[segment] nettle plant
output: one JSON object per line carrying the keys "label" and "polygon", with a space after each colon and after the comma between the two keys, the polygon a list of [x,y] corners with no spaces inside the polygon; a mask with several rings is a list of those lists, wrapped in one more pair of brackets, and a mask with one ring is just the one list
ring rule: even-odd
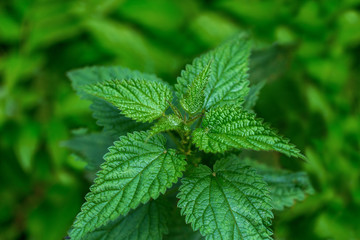
{"label": "nettle plant", "polygon": [[[300,200],[312,190],[307,175],[301,172],[294,173],[260,164],[246,155],[247,150],[280,152],[290,157],[305,158],[298,149],[255,115],[251,109],[257,97],[259,86],[250,87],[248,76],[248,60],[250,52],[250,43],[245,37],[237,36],[224,43],[217,48],[197,58],[181,72],[174,89],[157,77],[120,67],[92,67],[73,71],[68,74],[79,96],[92,101],[91,108],[98,124],[104,128],[101,133],[80,136],[68,142],[71,149],[83,151],[83,155],[93,170],[99,168],[92,186],[67,238],[76,240],[85,239],[155,239],[272,239],[271,222],[274,210],[281,210],[286,206],[291,206],[295,200]],[[189,232],[189,222],[195,233]]]}

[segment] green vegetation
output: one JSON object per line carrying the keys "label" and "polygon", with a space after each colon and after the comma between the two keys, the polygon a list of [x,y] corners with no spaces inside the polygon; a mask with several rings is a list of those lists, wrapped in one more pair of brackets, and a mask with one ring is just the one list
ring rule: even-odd
{"label": "green vegetation", "polygon": [[[95,235],[103,239],[109,239],[106,232],[115,231],[122,234],[124,239],[142,239],[138,234],[147,233],[147,239],[162,239],[162,234],[175,226],[165,224],[151,230],[148,225],[162,222],[163,214],[172,212],[177,200],[170,197],[163,197],[174,207],[153,210],[140,204],[154,205],[151,201],[158,202],[160,194],[175,193],[179,199],[178,206],[182,209],[181,213],[186,216],[186,222],[208,239],[271,239],[272,231],[270,230],[273,205],[278,209],[284,206],[291,206],[294,200],[304,198],[305,190],[312,189],[306,175],[296,178],[289,178],[272,170],[271,175],[265,171],[259,171],[259,176],[250,164],[244,164],[244,156],[231,155],[242,150],[254,150],[277,151],[286,155],[305,159],[298,149],[243,107],[245,98],[250,99],[255,97],[249,96],[248,63],[250,44],[244,37],[236,36],[214,50],[195,59],[191,65],[187,65],[176,85],[176,94],[179,99],[173,101],[173,94],[170,86],[154,76],[131,71],[120,67],[97,67],[81,69],[68,73],[79,95],[90,100],[95,104],[105,105],[111,103],[112,107],[106,113],[108,124],[104,124],[104,129],[116,125],[125,127],[124,122],[134,121],[143,123],[156,121],[150,131],[137,131],[121,136],[124,131],[116,133],[120,140],[116,140],[103,157],[99,157],[98,162],[102,163],[92,186],[69,234],[71,239],[88,239]],[[103,108],[98,115],[98,108],[93,108],[94,116],[104,117]],[[84,143],[74,141],[71,148],[75,149]],[[103,143],[91,147],[103,151]],[[223,153],[220,155],[204,155],[204,152]],[[111,138],[112,135],[105,130],[103,134]],[[144,218],[149,219],[147,224],[142,225]],[[148,124],[138,126],[144,130]],[[270,189],[275,197],[270,198]],[[97,75],[100,68],[103,75]],[[87,161],[92,164],[92,156]],[[144,212],[136,208],[149,210]],[[113,223],[120,221],[120,226]],[[136,217],[139,213],[143,218]],[[108,116],[114,116],[114,121]]]}
{"label": "green vegetation", "polygon": [[[275,0],[267,1],[167,1],[128,0],[80,1],[13,0],[0,2],[0,199],[0,239],[38,239],[57,240],[65,236],[79,210],[100,163],[101,158],[119,135],[149,129],[154,137],[160,132],[184,127],[175,113],[153,126],[132,121],[125,116],[111,115],[113,106],[102,101],[90,103],[93,99],[81,99],[74,94],[66,74],[69,70],[94,65],[118,65],[135,70],[156,74],[171,85],[175,84],[177,75],[186,78],[180,71],[192,59],[215,47],[239,31],[247,31],[253,40],[249,69],[250,90],[243,105],[291,140],[307,158],[306,162],[299,159],[290,159],[284,154],[252,152],[245,158],[260,160],[273,170],[260,169],[269,185],[276,184],[272,179],[273,174],[283,175],[284,179],[294,179],[293,187],[312,192],[304,187],[308,181],[300,171],[308,173],[316,193],[305,197],[294,192],[288,193],[289,203],[283,203],[286,207],[296,199],[298,203],[282,212],[274,211],[272,231],[274,239],[360,239],[359,225],[360,205],[360,126],[359,71],[360,16],[358,0],[301,1],[287,2]],[[158,229],[159,235],[165,232],[165,224],[178,227],[168,230],[169,239],[184,239],[182,233],[190,239],[199,237],[179,220],[180,213],[175,210],[151,225],[142,214],[148,212],[155,213],[170,203],[162,204],[151,202],[131,212],[133,222],[140,218],[151,229]],[[203,97],[189,92],[180,104],[188,111],[198,111],[199,105],[192,105],[188,102],[195,97],[201,102],[208,93],[205,88]],[[107,233],[116,235],[125,223],[119,218],[113,224],[120,227]],[[206,60],[202,66],[204,77],[208,74],[205,66],[216,63]],[[100,78],[103,73],[101,68],[94,68]],[[203,84],[193,84],[201,93]],[[77,153],[70,156],[69,147]],[[273,198],[278,194],[269,189]],[[174,86],[177,91],[184,84]],[[282,195],[288,187],[283,185]],[[98,126],[92,118],[92,110]],[[88,164],[80,159],[89,159]],[[273,205],[282,210],[282,205]],[[291,170],[284,172],[279,168]],[[207,85],[212,83],[209,77]],[[215,103],[215,97],[209,103]]]}

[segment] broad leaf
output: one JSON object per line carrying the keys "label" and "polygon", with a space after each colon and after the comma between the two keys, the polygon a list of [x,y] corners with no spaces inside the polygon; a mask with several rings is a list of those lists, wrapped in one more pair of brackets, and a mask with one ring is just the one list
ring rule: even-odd
{"label": "broad leaf", "polygon": [[271,201],[265,182],[251,169],[241,164],[224,159],[216,163],[212,172],[209,167],[202,165],[192,171],[187,177],[182,180],[183,185],[180,188],[178,207],[182,208],[182,212],[186,217],[186,221],[191,223],[194,230],[200,230],[200,233],[205,236],[207,240],[215,240],[220,239],[233,240],[242,239],[246,240],[251,239],[271,239],[271,232],[268,227],[271,225],[272,212]]}
{"label": "broad leaf", "polygon": [[162,236],[168,232],[167,222],[169,218],[168,209],[161,199],[157,199],[140,206],[134,210],[130,211],[128,215],[119,217],[115,220],[100,228],[92,232],[87,234],[85,237],[86,240],[119,240],[117,239],[126,240],[158,240],[162,239]]}
{"label": "broad leaf", "polygon": [[124,115],[137,121],[144,122],[150,122],[162,116],[169,106],[169,104],[172,100],[172,93],[170,89],[166,84],[159,82],[136,79],[129,80],[113,80],[84,87],[85,91],[90,94],[108,101],[121,110]]}
{"label": "broad leaf", "polygon": [[226,42],[214,50],[207,53],[195,59],[191,65],[187,65],[185,69],[181,73],[181,75],[178,79],[178,84],[176,85],[177,95],[180,98],[187,93],[188,86],[190,86],[193,80],[197,78],[210,61],[211,63],[212,61],[209,73],[209,78],[207,86],[205,89],[205,101],[204,105],[206,109],[217,106],[227,104],[241,104],[248,92],[248,60],[250,49],[250,44],[244,37],[238,36]]}
{"label": "broad leaf", "polygon": [[202,128],[196,129],[193,133],[193,142],[202,150],[206,152],[223,152],[234,148],[241,149],[264,150],[268,151],[273,150],[283,153],[289,156],[304,158],[304,157],[296,147],[288,142],[289,140],[278,135],[268,124],[264,124],[262,120],[255,118],[255,114],[250,113],[240,107],[234,106],[223,106],[221,107],[215,108],[206,113],[205,117],[202,123]]}
{"label": "broad leaf", "polygon": [[205,100],[205,95],[204,91],[208,83],[210,63],[208,63],[204,68],[191,83],[185,95],[183,95],[180,101],[181,104],[184,109],[185,110],[191,115],[201,111],[203,107]]}
{"label": "broad leaf", "polygon": [[127,214],[129,210],[135,208],[141,203],[146,203],[151,198],[155,199],[176,181],[181,176],[186,164],[184,156],[176,154],[175,150],[171,149],[166,150],[164,146],[166,142],[165,138],[161,135],[150,137],[148,132],[137,132],[122,137],[109,148],[109,152],[104,156],[105,162],[101,165],[101,169],[98,173],[94,183],[90,188],[91,192],[87,194],[86,201],[77,217],[70,235],[74,239],[82,239],[85,234],[90,231],[105,224],[121,215]]}

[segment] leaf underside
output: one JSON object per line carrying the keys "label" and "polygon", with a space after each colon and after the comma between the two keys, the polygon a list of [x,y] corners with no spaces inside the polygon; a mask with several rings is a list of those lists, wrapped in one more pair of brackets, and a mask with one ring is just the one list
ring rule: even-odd
{"label": "leaf underside", "polygon": [[97,121],[97,125],[102,126],[105,133],[109,135],[113,136],[117,138],[120,136],[125,135],[129,132],[139,131],[146,130],[150,128],[151,124],[145,123],[137,122],[123,115],[120,110],[111,104],[99,98],[94,98],[93,102],[90,108],[93,112],[93,116]]}
{"label": "leaf underside", "polygon": [[168,232],[167,222],[169,218],[168,213],[169,210],[166,205],[162,199],[158,199],[156,200],[152,200],[145,204],[140,206],[134,210],[130,211],[128,215],[119,217],[115,220],[87,234],[85,237],[86,240],[119,240],[117,239],[126,240],[158,240],[162,239],[162,236]]}
{"label": "leaf underside", "polygon": [[137,121],[144,122],[150,122],[162,116],[165,112],[172,100],[172,94],[171,90],[167,85],[160,82],[150,81],[142,79],[131,79],[129,80],[114,80],[92,85],[88,85],[84,88],[87,93],[105,100],[121,110],[124,115]]}
{"label": "leaf underside", "polygon": [[287,156],[291,156],[303,158],[303,156],[295,146],[289,143],[289,140],[278,135],[275,130],[271,129],[269,125],[262,122],[262,120],[255,118],[255,114],[250,113],[240,107],[234,106],[223,106],[211,110],[207,112],[202,123],[202,128],[196,129],[193,133],[193,141],[202,151],[215,153],[228,151],[235,148],[240,149],[265,150],[266,151],[274,150],[286,154]]}
{"label": "leaf underside", "polygon": [[248,160],[247,163],[251,162],[253,167],[255,168],[259,175],[263,177],[264,181],[268,184],[272,200],[272,204],[275,210],[283,211],[285,207],[290,207],[294,205],[296,201],[300,201],[304,200],[307,194],[313,194],[314,192],[313,188],[308,177],[307,173],[303,172],[292,172],[285,170],[281,169],[277,169],[261,164]]}
{"label": "leaf underside", "polygon": [[209,77],[205,91],[205,100],[204,105],[207,110],[214,107],[226,104],[241,104],[249,90],[248,87],[249,84],[247,70],[248,72],[248,59],[250,51],[250,43],[243,37],[237,36],[221,45],[217,48],[195,59],[191,65],[187,65],[184,71],[182,71],[175,87],[177,91],[177,96],[180,98],[187,93],[188,89],[192,82],[203,70],[211,61],[211,66],[209,72]]}
{"label": "leaf underside", "polygon": [[161,135],[150,137],[148,132],[135,132],[135,133],[120,137],[119,141],[114,142],[114,146],[110,147],[108,153],[104,156],[105,162],[101,165],[101,169],[98,173],[93,185],[91,186],[90,191],[86,196],[86,201],[83,205],[80,212],[77,217],[70,235],[73,239],[83,239],[84,235],[92,230],[101,226],[121,215],[126,215],[130,210],[135,208],[141,203],[145,203],[151,199],[155,199],[182,176],[182,172],[185,168],[186,162],[182,155],[177,155],[173,149],[165,149],[166,138]]}
{"label": "leaf underside", "polygon": [[90,133],[92,134],[87,134],[73,137],[73,138],[63,142],[63,146],[75,152],[80,155],[86,160],[88,164],[87,166],[88,170],[98,170],[99,166],[103,161],[103,157],[106,152],[108,148],[113,142],[113,137],[103,133]]}
{"label": "leaf underside", "polygon": [[182,181],[183,185],[180,188],[178,207],[182,208],[182,212],[186,217],[186,221],[191,223],[194,230],[200,230],[200,233],[208,240],[227,239],[225,240],[247,239],[271,239],[271,232],[268,227],[271,225],[272,211],[271,201],[267,187],[264,181],[250,168],[238,163],[234,163],[225,159],[217,162],[214,167],[214,173],[207,166],[201,165],[195,169],[186,177]]}

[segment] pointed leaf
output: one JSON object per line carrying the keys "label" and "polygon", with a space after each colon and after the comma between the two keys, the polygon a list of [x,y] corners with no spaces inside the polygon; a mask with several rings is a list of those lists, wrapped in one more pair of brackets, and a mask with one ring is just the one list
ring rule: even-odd
{"label": "pointed leaf", "polygon": [[128,215],[119,217],[115,220],[100,228],[92,232],[87,234],[85,237],[86,240],[119,240],[117,239],[126,240],[158,240],[162,239],[163,234],[168,232],[167,222],[169,217],[168,214],[169,209],[165,205],[161,199],[157,199],[140,206],[134,210],[130,211]]}
{"label": "pointed leaf", "polygon": [[191,83],[185,95],[183,95],[180,101],[181,104],[185,111],[186,110],[191,115],[202,111],[205,100],[205,95],[204,91],[208,83],[209,75],[210,63],[208,63],[204,68]]}
{"label": "pointed leaf", "polygon": [[193,142],[202,150],[206,152],[223,152],[233,148],[242,149],[263,150],[267,151],[274,150],[290,156],[305,158],[296,147],[288,142],[289,140],[278,135],[268,124],[264,124],[262,120],[255,118],[255,114],[249,113],[240,107],[234,106],[223,106],[211,110],[207,112],[202,123],[202,127],[195,130],[193,134]]}
{"label": "pointed leaf", "polygon": [[186,162],[183,155],[177,155],[173,149],[166,150],[164,146],[166,142],[165,138],[161,135],[150,137],[148,132],[136,132],[122,137],[109,148],[109,152],[104,156],[105,162],[101,165],[101,169],[98,173],[94,183],[90,188],[91,192],[87,194],[86,201],[77,217],[70,235],[74,239],[83,239],[84,235],[95,228],[99,227],[116,218],[121,215],[127,214],[129,210],[135,208],[141,203],[146,203],[151,198],[155,199],[182,176],[182,172],[185,168]]}
{"label": "pointed leaf", "polygon": [[122,111],[124,115],[135,120],[143,122],[150,122],[162,116],[172,100],[172,93],[169,87],[165,84],[158,82],[135,79],[129,80],[117,80],[109,81],[92,85],[87,85],[84,89],[87,93],[101,98],[111,103]]}
{"label": "pointed leaf", "polygon": [[186,94],[188,87],[192,82],[203,70],[209,62],[213,62],[211,64],[209,75],[208,85],[205,90],[205,101],[204,105],[206,109],[226,104],[241,104],[248,92],[248,60],[250,49],[250,43],[243,36],[237,36],[221,45],[217,48],[195,59],[191,65],[187,65],[185,70],[181,71],[181,75],[178,79],[178,84],[176,85],[177,95],[180,98]]}
{"label": "pointed leaf", "polygon": [[201,165],[192,171],[187,177],[182,180],[183,185],[180,188],[178,207],[182,208],[182,212],[186,217],[186,221],[191,223],[194,230],[200,230],[200,233],[205,236],[207,240],[215,240],[220,239],[233,240],[242,239],[246,240],[251,239],[270,239],[271,232],[268,228],[271,223],[272,213],[271,200],[265,182],[250,168],[238,163],[234,164],[226,159],[216,162],[213,173],[207,166]]}

